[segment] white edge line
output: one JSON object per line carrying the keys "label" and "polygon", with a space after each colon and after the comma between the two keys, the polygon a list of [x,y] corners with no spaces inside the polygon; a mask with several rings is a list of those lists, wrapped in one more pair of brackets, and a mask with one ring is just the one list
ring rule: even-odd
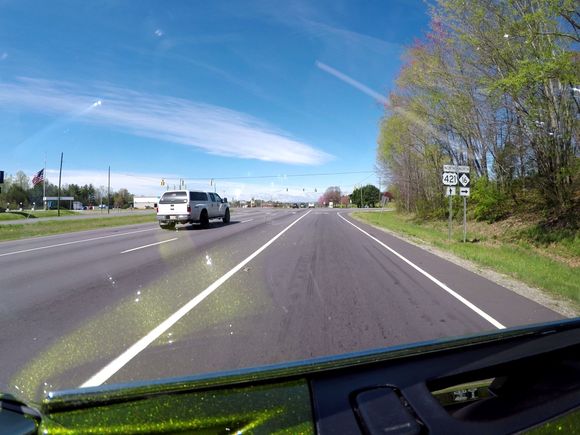
{"label": "white edge line", "polygon": [[476,313],[482,317],[498,329],[505,329],[505,326],[472,303],[442,282],[394,250],[381,241],[345,218],[339,213],[338,216],[364,234],[375,241],[409,265],[441,288],[447,292]]}
{"label": "white edge line", "polygon": [[81,385],[80,388],[99,386],[105,382],[176,323],[223,284],[238,271],[268,247],[299,221],[310,213],[310,211],[295,220],[271,239],[255,251],[249,256],[222,276],[208,287],[184,305],[155,328],[131,346],[97,373]]}
{"label": "white edge line", "polygon": [[253,217],[252,219],[242,220],[241,223],[244,223],[249,222],[254,220]]}
{"label": "white edge line", "polygon": [[121,252],[121,254],[122,254],[138,250],[153,246],[158,245],[176,240],[178,239],[177,237],[175,238],[169,239],[162,241],[154,243],[149,244],[142,246],[126,250]]}
{"label": "white edge line", "polygon": [[139,230],[125,233],[113,234],[86,239],[78,240],[51,245],[44,246],[22,250],[16,251],[0,254],[0,257],[41,250],[57,247],[65,246],[92,241],[121,236],[127,235],[149,231],[158,230],[158,228],[149,228],[147,229]]}

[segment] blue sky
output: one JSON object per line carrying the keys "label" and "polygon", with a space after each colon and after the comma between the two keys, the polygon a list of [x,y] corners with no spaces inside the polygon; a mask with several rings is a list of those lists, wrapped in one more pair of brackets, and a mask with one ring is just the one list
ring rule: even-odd
{"label": "blue sky", "polygon": [[[387,95],[400,68],[402,50],[427,30],[426,5],[420,0],[278,2],[268,1],[165,2],[67,1],[35,2],[19,0],[0,2],[0,168],[11,174],[20,169],[31,175],[43,166],[46,153],[49,180],[56,182],[60,152],[64,151],[63,182],[106,184],[107,166],[111,165],[113,188],[125,187],[135,194],[161,194],[161,177],[171,185],[183,177],[190,188],[210,189],[209,179],[216,179],[218,193],[230,197],[314,200],[329,185],[338,185],[347,193],[357,182],[379,183],[374,173],[375,161],[378,125],[384,109],[378,98]],[[353,171],[359,174],[292,177],[291,174],[322,174]],[[277,178],[230,178],[263,176],[277,174]]]}

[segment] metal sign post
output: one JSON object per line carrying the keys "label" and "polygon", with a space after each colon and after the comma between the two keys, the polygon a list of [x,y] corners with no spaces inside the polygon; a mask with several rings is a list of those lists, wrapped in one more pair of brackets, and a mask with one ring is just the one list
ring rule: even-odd
{"label": "metal sign post", "polygon": [[467,198],[470,194],[470,185],[469,166],[459,166],[458,182],[459,182],[459,193],[463,198],[463,242],[466,242],[467,225],[466,216],[466,210]]}
{"label": "metal sign post", "polygon": [[451,240],[452,228],[452,195],[449,195],[449,209],[448,228],[448,240]]}
{"label": "metal sign post", "polygon": [[454,165],[444,165],[444,171],[442,177],[442,183],[446,186],[445,190],[446,194],[449,198],[449,211],[448,234],[448,240],[451,240],[452,228],[452,217],[453,213],[452,208],[452,197],[456,195],[456,187],[455,187],[458,183],[457,167]]}

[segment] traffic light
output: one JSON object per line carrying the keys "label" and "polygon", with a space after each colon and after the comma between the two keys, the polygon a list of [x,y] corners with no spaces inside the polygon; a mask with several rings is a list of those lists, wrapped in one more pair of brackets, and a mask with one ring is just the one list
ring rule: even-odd
{"label": "traffic light", "polygon": [[161,179],[160,185],[163,186],[166,184],[164,179]]}

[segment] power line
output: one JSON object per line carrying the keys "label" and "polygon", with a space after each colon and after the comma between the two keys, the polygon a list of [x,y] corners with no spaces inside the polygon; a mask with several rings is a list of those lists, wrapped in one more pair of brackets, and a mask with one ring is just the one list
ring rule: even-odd
{"label": "power line", "polygon": [[[304,177],[327,176],[341,175],[362,174],[373,174],[377,172],[368,170],[366,171],[354,171],[338,172],[316,173],[287,174],[269,175],[242,176],[226,177],[199,177],[191,178],[179,176],[159,176],[158,174],[151,176],[136,175],[128,173],[117,173],[120,175],[143,180],[148,180],[160,178],[167,180],[168,179],[181,179],[186,181],[190,181],[225,180],[259,179],[274,179],[283,178]],[[365,177],[366,179],[370,177]]]}
{"label": "power line", "polygon": [[228,180],[251,179],[281,178],[303,177],[320,176],[347,175],[352,174],[371,174],[376,171],[348,171],[346,172],[340,172],[318,173],[289,174],[267,175],[247,176],[225,177],[217,177],[195,178],[185,178],[189,181],[194,181],[211,179],[216,180]]}

